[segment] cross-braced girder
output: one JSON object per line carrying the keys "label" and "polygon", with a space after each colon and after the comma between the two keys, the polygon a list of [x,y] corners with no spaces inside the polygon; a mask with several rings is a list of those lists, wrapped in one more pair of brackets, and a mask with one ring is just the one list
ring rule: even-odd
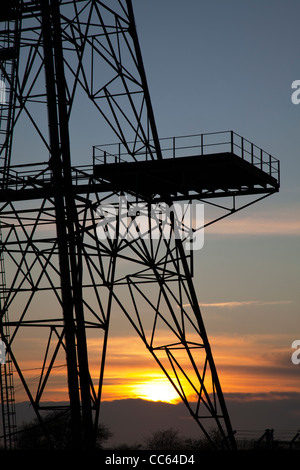
{"label": "cross-braced girder", "polygon": [[[149,143],[151,138],[157,139],[157,135],[146,78],[138,44],[130,2],[114,1],[110,3],[90,0],[77,2],[64,1],[50,2],[50,9],[54,12],[56,4],[59,8],[60,38],[62,42],[67,115],[70,120],[76,94],[88,97],[111,130],[134,158],[135,153],[144,148],[154,158],[159,158],[159,145]],[[13,95],[7,108],[14,111],[8,120],[9,138],[19,120],[23,123],[25,115],[50,153],[51,149],[48,136],[47,115],[47,95],[44,82],[45,59],[44,50],[45,41],[44,37],[42,13],[48,2],[33,2],[20,1],[12,19],[8,17],[9,32],[14,24],[15,35],[5,33],[7,29],[3,30],[1,36],[3,50],[8,50],[7,40],[11,43],[9,50],[14,51],[13,60],[3,53],[0,59],[1,72],[6,81],[7,86]],[[7,141],[3,148],[7,149]]]}
{"label": "cross-braced girder", "polygon": [[[164,232],[161,221],[153,219],[151,227],[139,231],[136,201],[130,203],[135,209],[128,212],[129,218],[125,226],[124,213],[120,219],[117,211],[115,219],[102,219],[103,208],[108,209],[108,201],[118,201],[125,197],[117,193],[103,194],[96,193],[76,198],[76,206],[79,220],[77,237],[80,238],[82,273],[82,303],[84,311],[84,324],[88,341],[97,339],[98,349],[102,348],[98,380],[90,375],[89,382],[92,407],[95,411],[95,424],[99,417],[102,389],[105,384],[105,359],[110,329],[111,316],[121,315],[127,318],[151,355],[168,378],[208,439],[210,439],[209,429],[202,419],[212,418],[224,440],[228,439],[223,406],[219,401],[220,391],[212,357],[208,354],[209,346],[199,308],[195,301],[190,259],[193,252],[183,252],[183,240],[177,239],[172,228]],[[8,346],[15,366],[36,412],[40,415],[43,404],[54,390],[57,373],[66,370],[65,354],[66,350],[64,320],[59,313],[63,306],[60,278],[58,240],[55,231],[55,202],[50,199],[37,201],[21,202],[4,204],[1,209],[1,218],[3,226],[3,242],[2,249],[9,275],[5,307],[11,313],[9,324],[11,332],[11,340]],[[39,379],[29,387],[32,371],[27,372],[20,353],[14,353],[15,347],[29,328],[38,332],[39,341],[45,341],[35,368],[40,369]],[[110,236],[103,229],[111,223]],[[121,234],[121,222],[127,230]],[[118,207],[117,202],[112,202],[111,207]],[[44,304],[42,317],[39,309]],[[188,230],[185,238],[191,237]]]}

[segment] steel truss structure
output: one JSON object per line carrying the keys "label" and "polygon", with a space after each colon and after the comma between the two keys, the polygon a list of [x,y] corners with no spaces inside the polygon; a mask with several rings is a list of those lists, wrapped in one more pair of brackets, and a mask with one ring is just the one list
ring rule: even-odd
{"label": "steel truss structure", "polygon": [[[48,403],[48,391],[57,386],[68,389],[68,407],[71,416],[72,445],[77,448],[91,448],[95,445],[100,413],[111,322],[127,320],[173,386],[206,437],[216,448],[221,441],[223,448],[236,449],[235,439],[193,283],[193,242],[204,226],[192,226],[186,212],[193,206],[192,201],[205,202],[224,211],[224,217],[246,206],[236,207],[239,195],[253,195],[255,201],[279,190],[279,163],[243,139],[238,140],[239,153],[234,151],[237,144],[233,132],[225,144],[231,146],[227,154],[222,147],[216,158],[223,154],[234,170],[239,160],[239,172],[235,173],[236,182],[212,184],[216,179],[216,167],[209,169],[215,176],[195,186],[172,184],[162,172],[172,173],[179,151],[175,144],[171,146],[173,155],[171,159],[158,136],[137,34],[131,0],[97,1],[20,0],[11,3],[0,12],[1,29],[0,70],[5,84],[9,106],[2,107],[1,134],[1,169],[0,216],[2,232],[1,252],[6,271],[5,295],[1,299],[1,335],[19,380],[49,441],[43,411],[59,407]],[[86,165],[77,166],[72,163],[71,117],[78,95],[90,101],[104,123],[116,137],[118,152],[94,149],[94,161],[91,153]],[[13,134],[24,116],[35,130],[40,150],[38,161],[13,163],[12,150]],[[204,156],[205,136],[199,135],[199,153],[190,160],[191,169]],[[34,360],[39,378],[32,383],[32,372],[26,371],[26,360]],[[210,431],[213,423],[222,439],[216,443]],[[185,200],[184,211],[175,211],[174,204]],[[153,178],[153,185],[146,190],[148,178]],[[25,344],[30,330],[31,346]],[[223,202],[224,197],[231,202],[227,208]],[[95,343],[98,362],[95,366]]]}

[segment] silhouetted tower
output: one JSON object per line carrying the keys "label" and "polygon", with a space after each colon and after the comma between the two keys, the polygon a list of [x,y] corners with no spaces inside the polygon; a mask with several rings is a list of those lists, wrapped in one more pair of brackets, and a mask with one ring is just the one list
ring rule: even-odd
{"label": "silhouetted tower", "polygon": [[[238,206],[237,199],[240,195],[261,199],[279,190],[279,162],[233,132],[161,140],[158,136],[130,0],[90,1],[13,1],[0,12],[1,32],[0,67],[10,105],[3,107],[4,126],[1,136],[1,170],[2,180],[0,216],[3,235],[1,249],[6,265],[5,301],[1,308],[1,335],[9,327],[9,339],[3,339],[19,380],[46,434],[43,411],[60,407],[46,404],[52,391],[58,395],[66,380],[73,446],[87,449],[94,445],[99,419],[110,326],[115,319],[120,322],[127,318],[151,355],[175,388],[203,433],[213,445],[217,445],[210,434],[212,422],[217,428],[227,449],[235,449],[235,439],[200,310],[193,282],[193,244],[190,239],[201,233],[201,225],[191,227],[192,214],[174,210],[185,200],[185,210],[190,210],[192,202],[207,203],[224,211],[224,217],[255,201]],[[96,139],[114,135],[117,143],[113,145],[95,145],[89,154],[80,155],[80,167],[74,163],[80,152],[78,134],[88,133],[96,115],[100,118]],[[33,382],[31,372],[26,369],[26,360],[34,362],[33,368],[40,370],[39,379]],[[37,146],[32,152],[33,138],[27,143],[28,122],[35,131]],[[12,144],[21,142],[14,137],[19,128],[24,144],[12,153]],[[30,331],[32,354],[25,348],[24,335]],[[96,343],[100,368],[95,372],[93,347]],[[95,114],[86,114],[84,102],[92,103]],[[231,203],[224,207],[223,198]],[[77,126],[78,109],[81,119]]]}

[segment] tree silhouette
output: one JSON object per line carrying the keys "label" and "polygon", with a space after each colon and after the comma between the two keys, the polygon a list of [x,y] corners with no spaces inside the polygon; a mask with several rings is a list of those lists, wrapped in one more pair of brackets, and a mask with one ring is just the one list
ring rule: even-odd
{"label": "tree silhouette", "polygon": [[145,441],[145,448],[148,450],[176,450],[182,448],[184,444],[183,439],[179,435],[179,431],[171,429],[167,429],[165,430],[160,430],[155,432],[149,437]]}
{"label": "tree silhouette", "polygon": [[[61,412],[55,412],[55,411],[48,414],[45,418],[45,427],[43,430],[37,419],[35,419],[29,423],[24,424],[18,433],[16,443],[16,448],[24,450],[43,449],[67,450],[71,448],[71,423],[69,411]],[[104,442],[106,442],[112,435],[111,431],[105,426],[101,424],[98,428],[97,436],[95,446],[97,449],[101,449]]]}
{"label": "tree silhouette", "polygon": [[[205,437],[197,439],[186,437],[180,436],[179,430],[170,429],[160,430],[153,433],[144,440],[144,445],[143,447],[147,450],[170,450],[168,451],[177,450],[191,450],[195,451],[206,450],[213,450],[216,448]],[[212,439],[216,444],[218,448],[222,448],[222,439],[220,435],[216,429],[212,433]]]}

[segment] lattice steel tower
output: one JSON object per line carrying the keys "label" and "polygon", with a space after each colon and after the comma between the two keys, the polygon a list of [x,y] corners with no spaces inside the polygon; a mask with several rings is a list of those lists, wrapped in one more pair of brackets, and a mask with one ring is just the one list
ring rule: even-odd
{"label": "lattice steel tower", "polygon": [[[193,201],[224,210],[224,214],[204,224],[211,223],[277,191],[279,187],[279,162],[233,132],[194,136],[184,139],[159,140],[136,30],[131,0],[82,0],[17,0],[4,3],[0,11],[1,32],[0,67],[2,84],[6,89],[1,101],[0,159],[1,167],[0,216],[2,231],[1,255],[6,269],[5,293],[2,297],[0,333],[15,371],[47,437],[43,410],[57,407],[48,405],[48,391],[59,379],[62,390],[66,379],[72,432],[72,445],[81,448],[93,448],[99,419],[110,325],[115,318],[128,319],[134,330],[175,388],[206,437],[216,446],[210,431],[212,423],[216,426],[226,448],[236,449],[234,436],[193,283],[193,249],[187,249],[202,227],[191,227],[184,211],[179,218],[174,206],[185,201],[185,209],[190,210]],[[94,116],[100,117],[93,145],[113,134],[117,145],[96,145],[80,158],[81,166],[77,165],[74,156],[81,153],[79,134],[85,135],[95,125]],[[95,375],[90,349],[92,343],[99,351],[99,374]],[[25,366],[30,359],[39,371],[39,378],[34,383]],[[84,102],[90,102],[96,114],[85,115]],[[254,197],[238,208],[239,196]],[[30,128],[34,130],[37,144],[33,152],[33,140]],[[30,344],[26,343],[30,331]]]}

